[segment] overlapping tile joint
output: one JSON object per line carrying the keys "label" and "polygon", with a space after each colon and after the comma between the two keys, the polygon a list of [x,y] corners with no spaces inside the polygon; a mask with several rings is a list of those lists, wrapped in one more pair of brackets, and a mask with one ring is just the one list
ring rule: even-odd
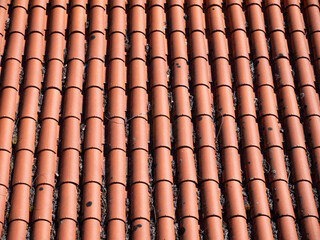
{"label": "overlapping tile joint", "polygon": [[183,240],[212,239],[320,239],[319,215],[320,167],[320,6],[318,0],[264,0],[225,0],[29,0],[0,0],[0,212],[0,239],[134,239]]}

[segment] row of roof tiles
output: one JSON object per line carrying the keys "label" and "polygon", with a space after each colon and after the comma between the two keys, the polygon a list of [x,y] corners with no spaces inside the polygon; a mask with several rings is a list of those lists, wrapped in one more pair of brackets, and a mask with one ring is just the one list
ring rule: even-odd
{"label": "row of roof tiles", "polygon": [[[176,239],[197,239],[203,234],[205,239],[237,238],[278,239],[318,239],[320,235],[315,187],[319,186],[320,106],[315,72],[320,72],[320,17],[318,1],[284,1],[225,1],[142,1],[57,1],[14,1],[0,1],[0,54],[2,55],[0,109],[0,222],[2,235],[8,239],[23,239],[27,236],[36,239],[74,239],[80,237],[84,239],[123,239],[129,236],[133,239]],[[309,165],[310,151],[313,169]],[[221,205],[220,195],[226,199]],[[265,160],[270,170],[265,170]],[[271,201],[267,189],[271,189]],[[219,163],[224,171],[219,172]]]}

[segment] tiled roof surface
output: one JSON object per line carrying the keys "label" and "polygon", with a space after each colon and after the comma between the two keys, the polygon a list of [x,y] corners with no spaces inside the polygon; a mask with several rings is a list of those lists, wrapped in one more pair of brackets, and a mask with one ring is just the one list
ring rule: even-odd
{"label": "tiled roof surface", "polygon": [[186,240],[209,239],[320,239],[318,190],[320,191],[320,13],[319,0],[264,0],[226,0],[108,0],[0,0],[0,192],[0,239],[150,239],[169,240],[178,238]]}

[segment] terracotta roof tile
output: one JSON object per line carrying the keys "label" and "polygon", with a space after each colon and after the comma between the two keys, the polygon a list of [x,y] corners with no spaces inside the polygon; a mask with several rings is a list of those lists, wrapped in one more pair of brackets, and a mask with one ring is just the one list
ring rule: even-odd
{"label": "terracotta roof tile", "polygon": [[89,1],[63,0],[0,0],[0,233],[3,239],[185,239],[320,239],[318,192],[320,188],[320,107],[319,95],[320,59],[320,6],[318,1],[203,0],[146,0],[118,1],[96,0]]}

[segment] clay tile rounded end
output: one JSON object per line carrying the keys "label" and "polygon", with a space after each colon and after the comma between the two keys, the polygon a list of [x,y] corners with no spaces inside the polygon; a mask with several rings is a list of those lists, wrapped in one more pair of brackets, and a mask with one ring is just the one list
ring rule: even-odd
{"label": "clay tile rounded end", "polygon": [[44,9],[46,9],[47,3],[49,1],[45,0],[33,0],[35,1],[31,1],[30,4],[29,9],[36,7],[40,7]]}
{"label": "clay tile rounded end", "polygon": [[6,9],[8,9],[8,1],[4,0],[1,0],[0,3],[0,7]]}
{"label": "clay tile rounded end", "polygon": [[110,1],[109,4],[109,9],[112,10],[114,8],[119,7],[124,9],[125,11],[126,7],[126,1],[122,0],[117,0],[119,1]]}
{"label": "clay tile rounded end", "polygon": [[260,0],[247,0],[246,2],[246,6],[255,5],[259,5],[261,8],[262,4],[262,1]]}
{"label": "clay tile rounded end", "polygon": [[56,7],[61,7],[65,9],[67,8],[67,4],[65,0],[51,0],[50,3],[51,4],[51,8]]}
{"label": "clay tile rounded end", "polygon": [[280,0],[266,0],[264,4],[266,6],[264,7],[268,7],[274,5],[275,5],[281,8],[281,4]]}
{"label": "clay tile rounded end", "polygon": [[320,7],[319,2],[318,0],[305,0],[304,3],[304,5],[305,7],[314,6]]}
{"label": "clay tile rounded end", "polygon": [[73,0],[69,1],[71,2],[70,4],[70,8],[76,7],[79,6],[77,7],[82,7],[86,9],[86,5],[88,2],[88,0],[76,0],[72,1]]}
{"label": "clay tile rounded end", "polygon": [[242,7],[242,5],[243,1],[241,0],[228,0],[230,1],[226,1],[226,6],[227,8],[233,5],[238,5]]}
{"label": "clay tile rounded end", "polygon": [[170,6],[168,7],[178,6],[182,7],[183,9],[185,1],[183,0],[171,0],[173,1],[169,1],[168,5]]}
{"label": "clay tile rounded end", "polygon": [[152,0],[148,1],[149,5],[149,9],[151,7],[158,6],[164,8],[164,3],[165,5],[166,0]]}
{"label": "clay tile rounded end", "polygon": [[28,6],[29,2],[28,0],[16,0],[12,2],[12,6],[13,8],[17,7],[21,7],[25,9],[26,10],[28,10]]}
{"label": "clay tile rounded end", "polygon": [[105,9],[106,7],[106,0],[92,0],[88,3],[90,4],[90,8],[97,7],[101,7]]}
{"label": "clay tile rounded end", "polygon": [[129,5],[130,9],[132,7],[139,6],[143,8],[145,8],[146,0],[131,0],[133,1],[129,1]]}
{"label": "clay tile rounded end", "polygon": [[206,7],[208,8],[212,6],[217,6],[222,7],[222,2],[224,1],[218,0],[207,0],[206,3]]}
{"label": "clay tile rounded end", "polygon": [[300,9],[300,1],[298,0],[287,0],[285,1],[284,2],[284,7],[286,8],[290,6],[298,6]]}

